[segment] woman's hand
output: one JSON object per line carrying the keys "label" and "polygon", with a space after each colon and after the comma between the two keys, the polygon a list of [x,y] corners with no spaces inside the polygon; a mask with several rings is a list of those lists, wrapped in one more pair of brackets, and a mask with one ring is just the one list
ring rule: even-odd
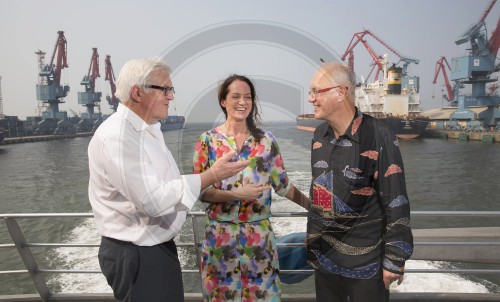
{"label": "woman's hand", "polygon": [[254,200],[262,196],[264,191],[269,190],[271,187],[268,185],[246,184],[230,191],[234,194],[235,194],[236,199],[243,200]]}

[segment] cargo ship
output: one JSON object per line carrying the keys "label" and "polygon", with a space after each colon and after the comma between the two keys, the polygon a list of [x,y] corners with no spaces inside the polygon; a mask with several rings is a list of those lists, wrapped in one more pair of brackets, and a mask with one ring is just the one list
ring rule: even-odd
{"label": "cargo ship", "polygon": [[163,119],[161,121],[161,129],[162,131],[166,131],[182,129],[184,126],[185,120],[184,116],[176,115],[170,115]]}
{"label": "cargo ship", "polygon": [[[384,75],[382,80],[376,80],[371,83],[362,83],[358,84],[355,90],[355,106],[364,113],[370,115],[386,122],[398,138],[405,139],[411,139],[416,138],[423,134],[429,123],[429,119],[421,115],[419,91],[419,78],[414,76],[410,77],[402,73],[402,68],[393,65],[387,69],[387,56],[385,55],[382,61],[384,68]],[[303,114],[296,117],[297,124],[297,128],[301,130],[312,131],[324,121],[314,119],[314,114]]]}

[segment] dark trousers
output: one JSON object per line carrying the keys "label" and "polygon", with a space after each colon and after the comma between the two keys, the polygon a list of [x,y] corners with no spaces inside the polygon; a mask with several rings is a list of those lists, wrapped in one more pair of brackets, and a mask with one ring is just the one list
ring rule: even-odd
{"label": "dark trousers", "polygon": [[325,273],[315,270],[316,301],[321,302],[389,302],[389,291],[385,289],[385,288],[382,278],[362,279],[354,279],[341,276],[337,274]]}
{"label": "dark trousers", "polygon": [[115,298],[121,301],[133,302],[138,301],[157,302],[170,301],[175,302],[180,301],[184,301],[184,295],[181,269],[175,244],[172,240],[165,243],[153,246],[138,246],[131,243],[105,237],[102,238],[98,256],[101,269],[109,284],[113,290]]}

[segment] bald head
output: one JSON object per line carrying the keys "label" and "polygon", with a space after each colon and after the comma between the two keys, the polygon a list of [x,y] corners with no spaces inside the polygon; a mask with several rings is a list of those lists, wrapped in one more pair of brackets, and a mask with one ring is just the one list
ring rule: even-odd
{"label": "bald head", "polygon": [[344,64],[336,62],[331,62],[320,66],[316,74],[317,78],[325,81],[325,80],[335,85],[347,87],[347,91],[346,95],[349,101],[354,105],[355,93],[356,79],[355,74],[352,69]]}

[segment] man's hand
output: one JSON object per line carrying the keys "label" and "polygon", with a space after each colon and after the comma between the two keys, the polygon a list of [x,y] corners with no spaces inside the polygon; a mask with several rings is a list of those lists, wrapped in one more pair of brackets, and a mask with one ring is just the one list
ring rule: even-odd
{"label": "man's hand", "polygon": [[390,289],[389,288],[392,282],[397,281],[399,282],[396,284],[400,285],[402,282],[404,278],[404,275],[396,274],[391,272],[384,269],[383,270],[383,280],[386,289]]}
{"label": "man's hand", "polygon": [[230,191],[236,195],[234,196],[238,199],[249,200],[254,200],[262,196],[263,192],[272,188],[268,185],[246,184]]}
{"label": "man's hand", "polygon": [[217,160],[214,164],[209,170],[211,170],[215,176],[217,178],[215,182],[218,182],[229,177],[234,175],[242,170],[250,164],[250,160],[230,162],[236,154],[236,151],[232,150]]}
{"label": "man's hand", "polygon": [[250,160],[230,162],[236,156],[236,151],[232,150],[226,154],[216,161],[212,167],[201,174],[201,189],[203,190],[209,186],[222,180],[234,175],[242,170],[250,164]]}

